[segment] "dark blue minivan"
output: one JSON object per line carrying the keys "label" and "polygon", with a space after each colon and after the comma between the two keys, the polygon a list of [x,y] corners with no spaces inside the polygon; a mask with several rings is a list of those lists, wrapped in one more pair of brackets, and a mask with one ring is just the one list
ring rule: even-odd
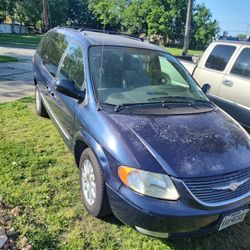
{"label": "dark blue minivan", "polygon": [[237,122],[206,98],[207,85],[202,90],[177,59],[161,48],[139,38],[116,32],[81,29],[55,28],[44,36],[37,49],[33,62],[37,113],[41,116],[48,116],[52,119],[69,148],[73,152],[79,171],[83,202],[86,208],[93,216],[100,217],[113,213],[121,221],[135,228],[142,233],[157,237],[185,237],[222,229],[243,221],[249,210],[250,198],[250,137]]}

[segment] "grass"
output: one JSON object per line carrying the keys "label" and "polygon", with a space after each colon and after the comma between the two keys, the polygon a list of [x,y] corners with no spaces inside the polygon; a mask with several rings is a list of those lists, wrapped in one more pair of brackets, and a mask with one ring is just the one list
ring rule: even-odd
{"label": "grass", "polygon": [[242,223],[217,233],[191,239],[165,240],[156,239],[139,234],[133,229],[124,225],[112,216],[102,220],[91,217],[82,206],[80,195],[80,190],[78,182],[78,170],[75,165],[73,157],[69,152],[54,126],[50,120],[38,117],[35,112],[33,98],[25,98],[18,101],[0,104],[0,200],[8,204],[22,207],[21,214],[13,219],[12,226],[19,234],[18,239],[26,236],[35,249],[177,249],[193,250],[210,249],[250,249],[250,216]]}
{"label": "grass", "polygon": [[[164,48],[170,53],[176,56],[177,56],[181,55],[183,50],[179,48],[175,48],[168,47]],[[205,52],[201,50],[188,50],[188,54],[192,56],[203,56],[201,55]]]}
{"label": "grass", "polygon": [[[5,45],[15,45],[31,47],[35,48],[38,44],[42,38],[43,35],[37,34],[28,35],[16,34],[0,34],[0,44]],[[179,55],[181,55],[182,51],[182,49],[178,48],[166,47],[165,49],[172,54],[176,56]],[[189,50],[188,53],[193,56],[201,56],[204,52],[205,51],[199,50]]]}
{"label": "grass", "polygon": [[36,47],[40,41],[42,37],[42,35],[38,34],[27,35],[19,34],[0,34],[0,44],[5,45],[11,45],[32,47]]}
{"label": "grass", "polygon": [[5,62],[18,62],[18,59],[14,57],[8,56],[4,56],[0,55],[0,63]]}

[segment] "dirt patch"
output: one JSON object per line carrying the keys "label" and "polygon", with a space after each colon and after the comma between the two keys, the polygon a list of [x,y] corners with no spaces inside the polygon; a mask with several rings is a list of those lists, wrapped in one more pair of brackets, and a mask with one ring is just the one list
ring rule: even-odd
{"label": "dirt patch", "polygon": [[31,244],[29,244],[29,242],[28,238],[24,237],[20,239],[19,238],[19,232],[15,230],[12,226],[13,222],[14,221],[16,217],[20,216],[20,215],[22,211],[22,207],[20,206],[15,206],[17,207],[4,203],[5,202],[0,202],[0,249],[3,250],[12,249],[19,250],[17,249],[26,250],[32,250],[33,248]]}

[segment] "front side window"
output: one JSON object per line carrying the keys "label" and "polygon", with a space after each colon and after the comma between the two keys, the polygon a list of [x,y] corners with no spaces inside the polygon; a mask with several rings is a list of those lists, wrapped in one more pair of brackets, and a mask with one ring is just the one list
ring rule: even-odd
{"label": "front side window", "polygon": [[213,49],[207,60],[204,67],[220,71],[224,71],[225,68],[234,52],[236,48],[235,46],[225,45],[216,45]]}
{"label": "front side window", "polygon": [[164,52],[137,48],[133,48],[113,46],[92,46],[89,50],[90,71],[92,80],[96,91],[98,102],[107,104],[116,105],[120,104],[153,103],[164,101],[175,102],[173,101],[183,102],[188,100],[207,101],[207,99],[201,90],[197,85],[193,79],[179,62],[176,58]]}
{"label": "front side window", "polygon": [[250,78],[250,48],[246,48],[244,49],[243,49],[232,68],[231,73],[248,78]]}
{"label": "front side window", "polygon": [[75,43],[74,43],[69,46],[66,55],[62,63],[62,65],[59,74],[59,79],[66,79],[74,81],[76,86],[80,89],[84,87],[83,85],[84,81],[84,56],[83,51],[80,45]]}
{"label": "front side window", "polygon": [[55,77],[59,63],[60,60],[68,44],[66,39],[64,35],[63,34],[51,32],[47,34],[45,38],[43,40],[41,46],[38,51],[43,62],[43,64],[52,76]]}

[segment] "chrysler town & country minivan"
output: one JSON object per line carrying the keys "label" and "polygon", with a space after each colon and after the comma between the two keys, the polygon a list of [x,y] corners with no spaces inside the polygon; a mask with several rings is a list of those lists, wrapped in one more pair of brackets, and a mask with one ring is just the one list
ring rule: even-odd
{"label": "chrysler town & country minivan", "polygon": [[161,48],[138,38],[115,32],[81,29],[55,28],[44,36],[37,49],[33,62],[37,115],[50,117],[59,131],[65,142],[74,155],[76,164],[79,168],[81,188],[84,206],[93,216],[100,217],[113,213],[118,219],[145,234],[157,237],[180,237],[196,235],[224,228],[243,221],[249,210],[250,198],[250,137],[242,127],[226,113],[209,101],[205,94],[206,88],[202,90],[178,60]]}

